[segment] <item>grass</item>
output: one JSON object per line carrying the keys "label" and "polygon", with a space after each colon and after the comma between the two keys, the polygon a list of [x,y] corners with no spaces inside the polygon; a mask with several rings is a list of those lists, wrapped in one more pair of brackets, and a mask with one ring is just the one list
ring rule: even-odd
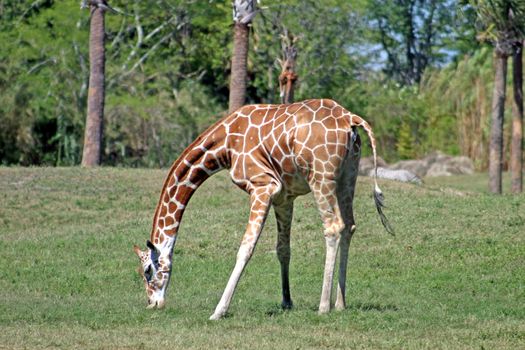
{"label": "grass", "polygon": [[276,232],[273,215],[268,221],[255,253],[242,278],[226,319],[216,322],[208,321],[227,281],[247,219],[247,196],[233,186],[224,172],[206,182],[193,198],[186,212],[174,256],[174,269],[165,310],[146,311],[143,287],[136,270],[139,261],[132,251],[132,244],[145,245],[157,199],[166,171],[107,168],[92,170],[73,168],[0,168],[0,348],[11,349],[41,348],[71,349],[155,349],[163,347],[177,349],[266,349],[317,349],[321,348],[386,349],[518,349],[525,343],[525,196],[494,196],[484,193],[486,177],[482,175],[433,179],[421,187],[385,181],[381,185],[387,201],[387,214],[395,226],[396,236],[391,238],[381,227],[371,198],[372,182],[366,178],[360,179],[354,204],[358,228],[351,245],[347,310],[319,316],[316,312],[320,296],[324,255],[324,242],[320,221],[311,196],[297,199],[292,236],[291,285],[295,308],[288,312],[281,311],[279,267],[274,248]]}
{"label": "grass", "polygon": [[[477,173],[469,176],[455,176],[433,177],[425,178],[424,181],[427,188],[444,190],[445,191],[451,191],[458,190],[457,194],[461,194],[461,192],[465,192],[465,194],[481,193],[485,194],[489,194],[488,183],[488,178],[486,173]],[[510,173],[503,173],[503,191],[507,193],[510,192]]]}

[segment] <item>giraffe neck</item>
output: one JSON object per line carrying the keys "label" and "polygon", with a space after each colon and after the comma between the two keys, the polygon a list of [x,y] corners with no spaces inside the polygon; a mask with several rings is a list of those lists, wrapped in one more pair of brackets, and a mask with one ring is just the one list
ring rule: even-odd
{"label": "giraffe neck", "polygon": [[171,277],[172,256],[180,223],[187,204],[195,191],[208,177],[224,168],[229,166],[229,160],[225,145],[226,135],[226,130],[221,121],[219,121],[200,136],[189,146],[173,164],[165,181],[154,217],[150,240],[154,247],[150,249],[152,261],[158,261],[155,272],[157,288],[149,297],[150,302],[158,307],[164,306],[164,297]]}
{"label": "giraffe neck", "polygon": [[161,256],[171,256],[172,251],[185,208],[196,189],[210,176],[228,166],[226,155],[226,149],[224,145],[225,135],[213,131],[206,133],[191,144],[174,163],[165,181],[158,205],[155,213],[151,235],[151,241],[160,251]]}

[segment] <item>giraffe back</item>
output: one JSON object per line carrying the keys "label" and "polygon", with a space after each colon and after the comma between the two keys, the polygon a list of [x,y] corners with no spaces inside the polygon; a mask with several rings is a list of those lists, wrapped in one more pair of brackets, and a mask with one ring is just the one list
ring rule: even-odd
{"label": "giraffe back", "polygon": [[322,100],[311,100],[285,105],[251,105],[243,107],[225,119],[223,124],[226,128],[226,148],[229,152],[232,180],[244,189],[249,190],[250,184],[257,181],[258,176],[263,177],[272,176],[288,190],[297,195],[309,192],[308,182],[324,176],[337,176],[341,165],[348,152],[351,130],[351,113],[332,100],[324,99]]}

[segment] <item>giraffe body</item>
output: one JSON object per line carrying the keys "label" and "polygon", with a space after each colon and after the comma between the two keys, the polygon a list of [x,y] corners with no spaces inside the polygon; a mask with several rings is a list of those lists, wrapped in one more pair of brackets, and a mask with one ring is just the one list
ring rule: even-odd
{"label": "giraffe body", "polygon": [[[370,126],[360,117],[349,112],[331,99],[305,101],[286,105],[253,105],[245,106],[211,126],[190,145],[174,163],[164,184],[153,222],[151,237],[146,251],[134,248],[141,261],[144,280],[148,297],[149,308],[162,307],[171,271],[172,252],[184,210],[193,193],[208,177],[225,168],[229,170],[233,182],[250,195],[250,218],[237,257],[235,266],[222,297],[211,319],[218,319],[226,313],[238,281],[252,254],[265,222],[270,206],[274,207],[278,225],[277,255],[281,265],[283,299],[282,304],[285,309],[292,306],[289,288],[288,269],[290,258],[290,231],[294,200],[297,196],[313,192],[323,222],[327,253],[319,312],[327,312],[330,308],[330,296],[337,252],[340,246],[339,280],[336,304],[337,309],[345,308],[345,292],[346,268],[350,240],[355,228],[352,205],[360,154],[360,140],[355,127],[362,126],[369,135],[375,160],[375,141]],[[374,194],[378,211],[386,228],[390,229],[382,212],[382,196],[376,181]]]}

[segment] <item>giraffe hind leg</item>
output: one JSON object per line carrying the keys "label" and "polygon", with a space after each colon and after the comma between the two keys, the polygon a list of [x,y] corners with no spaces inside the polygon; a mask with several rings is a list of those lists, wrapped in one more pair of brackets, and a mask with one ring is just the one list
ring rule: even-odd
{"label": "giraffe hind leg", "polygon": [[349,252],[349,248],[351,239],[356,227],[353,223],[350,226],[345,228],[341,234],[340,244],[339,259],[339,275],[337,287],[337,294],[335,306],[336,310],[344,310],[346,307],[346,287],[347,267]]}
{"label": "giraffe hind leg", "polygon": [[356,228],[353,213],[353,200],[357,177],[360,155],[360,140],[357,136],[357,147],[354,146],[354,152],[349,155],[343,167],[343,173],[337,187],[337,194],[341,208],[342,217],[345,224],[345,228],[341,234],[339,257],[339,274],[337,292],[337,296],[335,306],[336,310],[344,310],[346,307],[346,286],[347,268],[350,242]]}
{"label": "giraffe hind leg", "polygon": [[276,217],[277,223],[278,234],[276,250],[281,269],[282,293],[282,301],[281,305],[283,309],[290,309],[294,306],[290,294],[289,275],[289,266],[291,254],[290,247],[290,232],[293,213],[293,200],[279,205],[274,204],[274,209]]}
{"label": "giraffe hind leg", "polygon": [[311,186],[319,210],[323,221],[326,250],[325,264],[323,278],[323,283],[320,303],[319,308],[319,313],[326,313],[330,310],[331,294],[336,258],[340,240],[340,233],[344,230],[345,225],[340,212],[336,191],[336,180],[322,179],[324,180],[314,182]]}

